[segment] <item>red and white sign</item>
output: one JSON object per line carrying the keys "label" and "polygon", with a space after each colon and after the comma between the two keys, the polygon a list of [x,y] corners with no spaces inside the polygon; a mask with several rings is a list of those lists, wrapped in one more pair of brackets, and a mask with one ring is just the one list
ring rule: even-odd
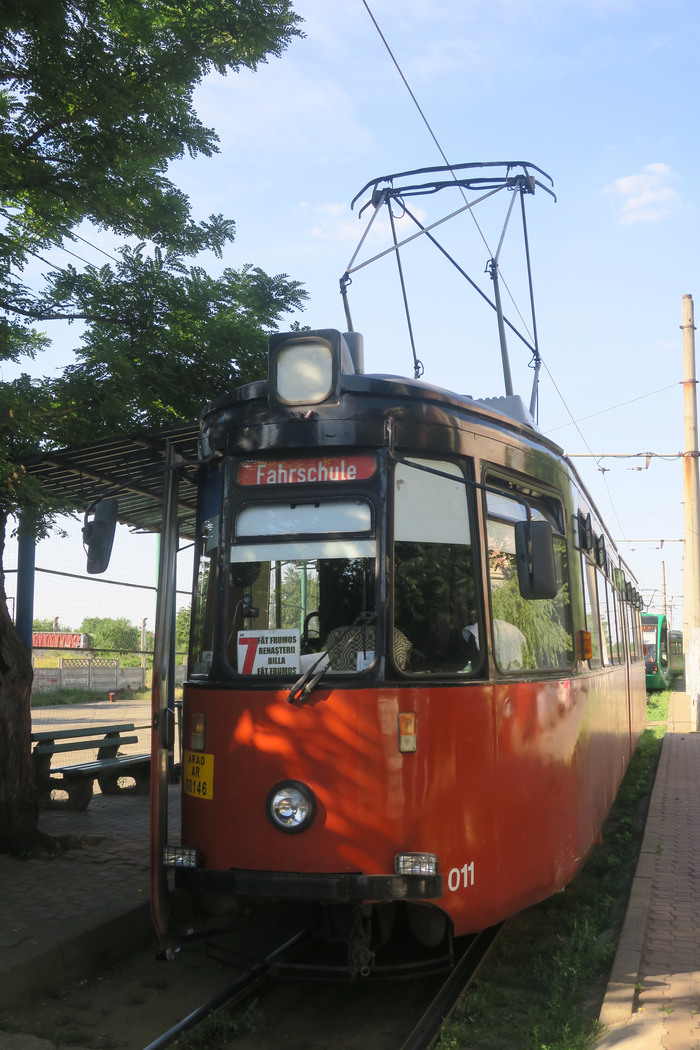
{"label": "red and white sign", "polygon": [[298,673],[300,669],[300,629],[276,629],[260,631],[239,631],[238,636],[238,672],[245,675],[280,675]]}
{"label": "red and white sign", "polygon": [[371,455],[351,455],[345,456],[321,457],[308,457],[297,459],[271,460],[253,460],[242,462],[238,468],[238,483],[242,486],[274,486],[292,484],[319,483],[350,482],[369,478],[374,474],[376,467],[375,457]]}

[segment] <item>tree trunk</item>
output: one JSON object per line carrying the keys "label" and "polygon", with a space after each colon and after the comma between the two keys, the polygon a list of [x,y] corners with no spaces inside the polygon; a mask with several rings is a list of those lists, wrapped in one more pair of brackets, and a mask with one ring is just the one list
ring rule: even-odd
{"label": "tree trunk", "polygon": [[3,562],[7,519],[7,513],[0,511],[0,852],[20,854],[32,848],[36,840],[38,829],[38,800],[31,758],[31,689],[33,673],[30,654],[16,632],[7,607]]}

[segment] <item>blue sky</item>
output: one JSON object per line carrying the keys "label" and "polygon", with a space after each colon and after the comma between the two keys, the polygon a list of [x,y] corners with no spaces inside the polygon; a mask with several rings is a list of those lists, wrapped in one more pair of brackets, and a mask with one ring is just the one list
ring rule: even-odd
{"label": "blue sky", "polygon": [[[539,426],[569,452],[678,453],[683,446],[681,302],[685,293],[699,297],[695,198],[697,77],[695,70],[700,7],[688,0],[410,0],[368,0],[369,6],[449,162],[528,160],[552,175],[557,202],[539,190],[527,203],[539,343],[545,364],[540,385]],[[206,79],[195,96],[199,116],[220,136],[220,153],[212,159],[180,160],[170,175],[189,196],[198,219],[218,211],[237,221],[237,240],[211,268],[251,263],[273,274],[286,273],[304,284],[311,298],[299,320],[312,328],[345,326],[338,284],[365,226],[349,203],[362,185],[378,175],[442,163],[440,154],[361,0],[296,0],[307,36],[256,71]],[[581,460],[577,467],[647,597],[658,605],[664,568],[676,626],[681,626],[682,480],[680,460],[621,460]],[[495,322],[464,284],[455,282],[428,245],[406,248],[403,259],[425,380],[480,397],[504,393]],[[354,326],[364,334],[366,370],[412,375],[412,359],[392,259],[356,273],[350,292]],[[449,225],[444,237],[472,277],[481,280],[488,252],[467,215]],[[515,225],[502,248],[502,272],[523,314],[528,308]],[[483,230],[491,249],[498,242],[508,201],[501,195],[483,210]],[[509,340],[515,388],[529,400],[529,354]],[[412,202],[431,220],[460,206],[456,192],[447,191],[430,200]],[[60,344],[39,367],[63,363],[70,346]]]}

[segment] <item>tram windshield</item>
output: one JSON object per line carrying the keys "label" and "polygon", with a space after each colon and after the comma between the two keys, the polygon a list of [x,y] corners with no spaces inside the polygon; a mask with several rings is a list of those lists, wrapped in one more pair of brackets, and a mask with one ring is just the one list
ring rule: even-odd
{"label": "tram windshield", "polygon": [[229,661],[241,675],[269,676],[299,674],[317,662],[327,668],[327,674],[360,672],[371,666],[375,658],[377,625],[375,587],[376,533],[371,506],[365,499],[329,499],[310,502],[259,502],[243,507],[236,516],[230,554],[231,589],[226,650]]}
{"label": "tram windshield", "polygon": [[253,501],[239,508],[233,519],[230,543],[222,548],[228,552],[220,559],[219,572],[226,572],[226,605],[217,635],[217,601],[212,586],[216,561],[207,557],[216,545],[217,528],[213,519],[205,523],[200,542],[197,613],[193,635],[193,674],[209,674],[216,651],[222,649],[228,672],[255,677],[295,676],[316,664],[330,675],[360,673],[374,664],[380,643],[384,647],[383,626],[378,623],[376,589],[377,533],[374,508],[366,498],[333,498]]}
{"label": "tram windshield", "polygon": [[655,660],[657,655],[657,634],[656,625],[649,625],[643,622],[642,634],[645,656],[651,660]]}

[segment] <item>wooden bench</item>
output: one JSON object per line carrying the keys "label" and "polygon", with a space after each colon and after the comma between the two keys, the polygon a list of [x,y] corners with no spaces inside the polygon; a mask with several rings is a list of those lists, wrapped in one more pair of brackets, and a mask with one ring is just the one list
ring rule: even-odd
{"label": "wooden bench", "polygon": [[[96,778],[103,794],[115,794],[124,789],[120,787],[119,778],[125,776],[134,777],[136,792],[148,791],[150,780],[150,754],[118,754],[119,747],[138,742],[134,723],[123,723],[115,725],[98,725],[82,728],[46,730],[32,733],[34,770],[39,793],[45,799],[49,799],[53,788],[60,788],[68,793],[68,807],[75,809],[86,809],[93,795],[93,783]],[[72,753],[77,751],[96,751],[96,758],[83,762],[51,767],[55,755]]]}

